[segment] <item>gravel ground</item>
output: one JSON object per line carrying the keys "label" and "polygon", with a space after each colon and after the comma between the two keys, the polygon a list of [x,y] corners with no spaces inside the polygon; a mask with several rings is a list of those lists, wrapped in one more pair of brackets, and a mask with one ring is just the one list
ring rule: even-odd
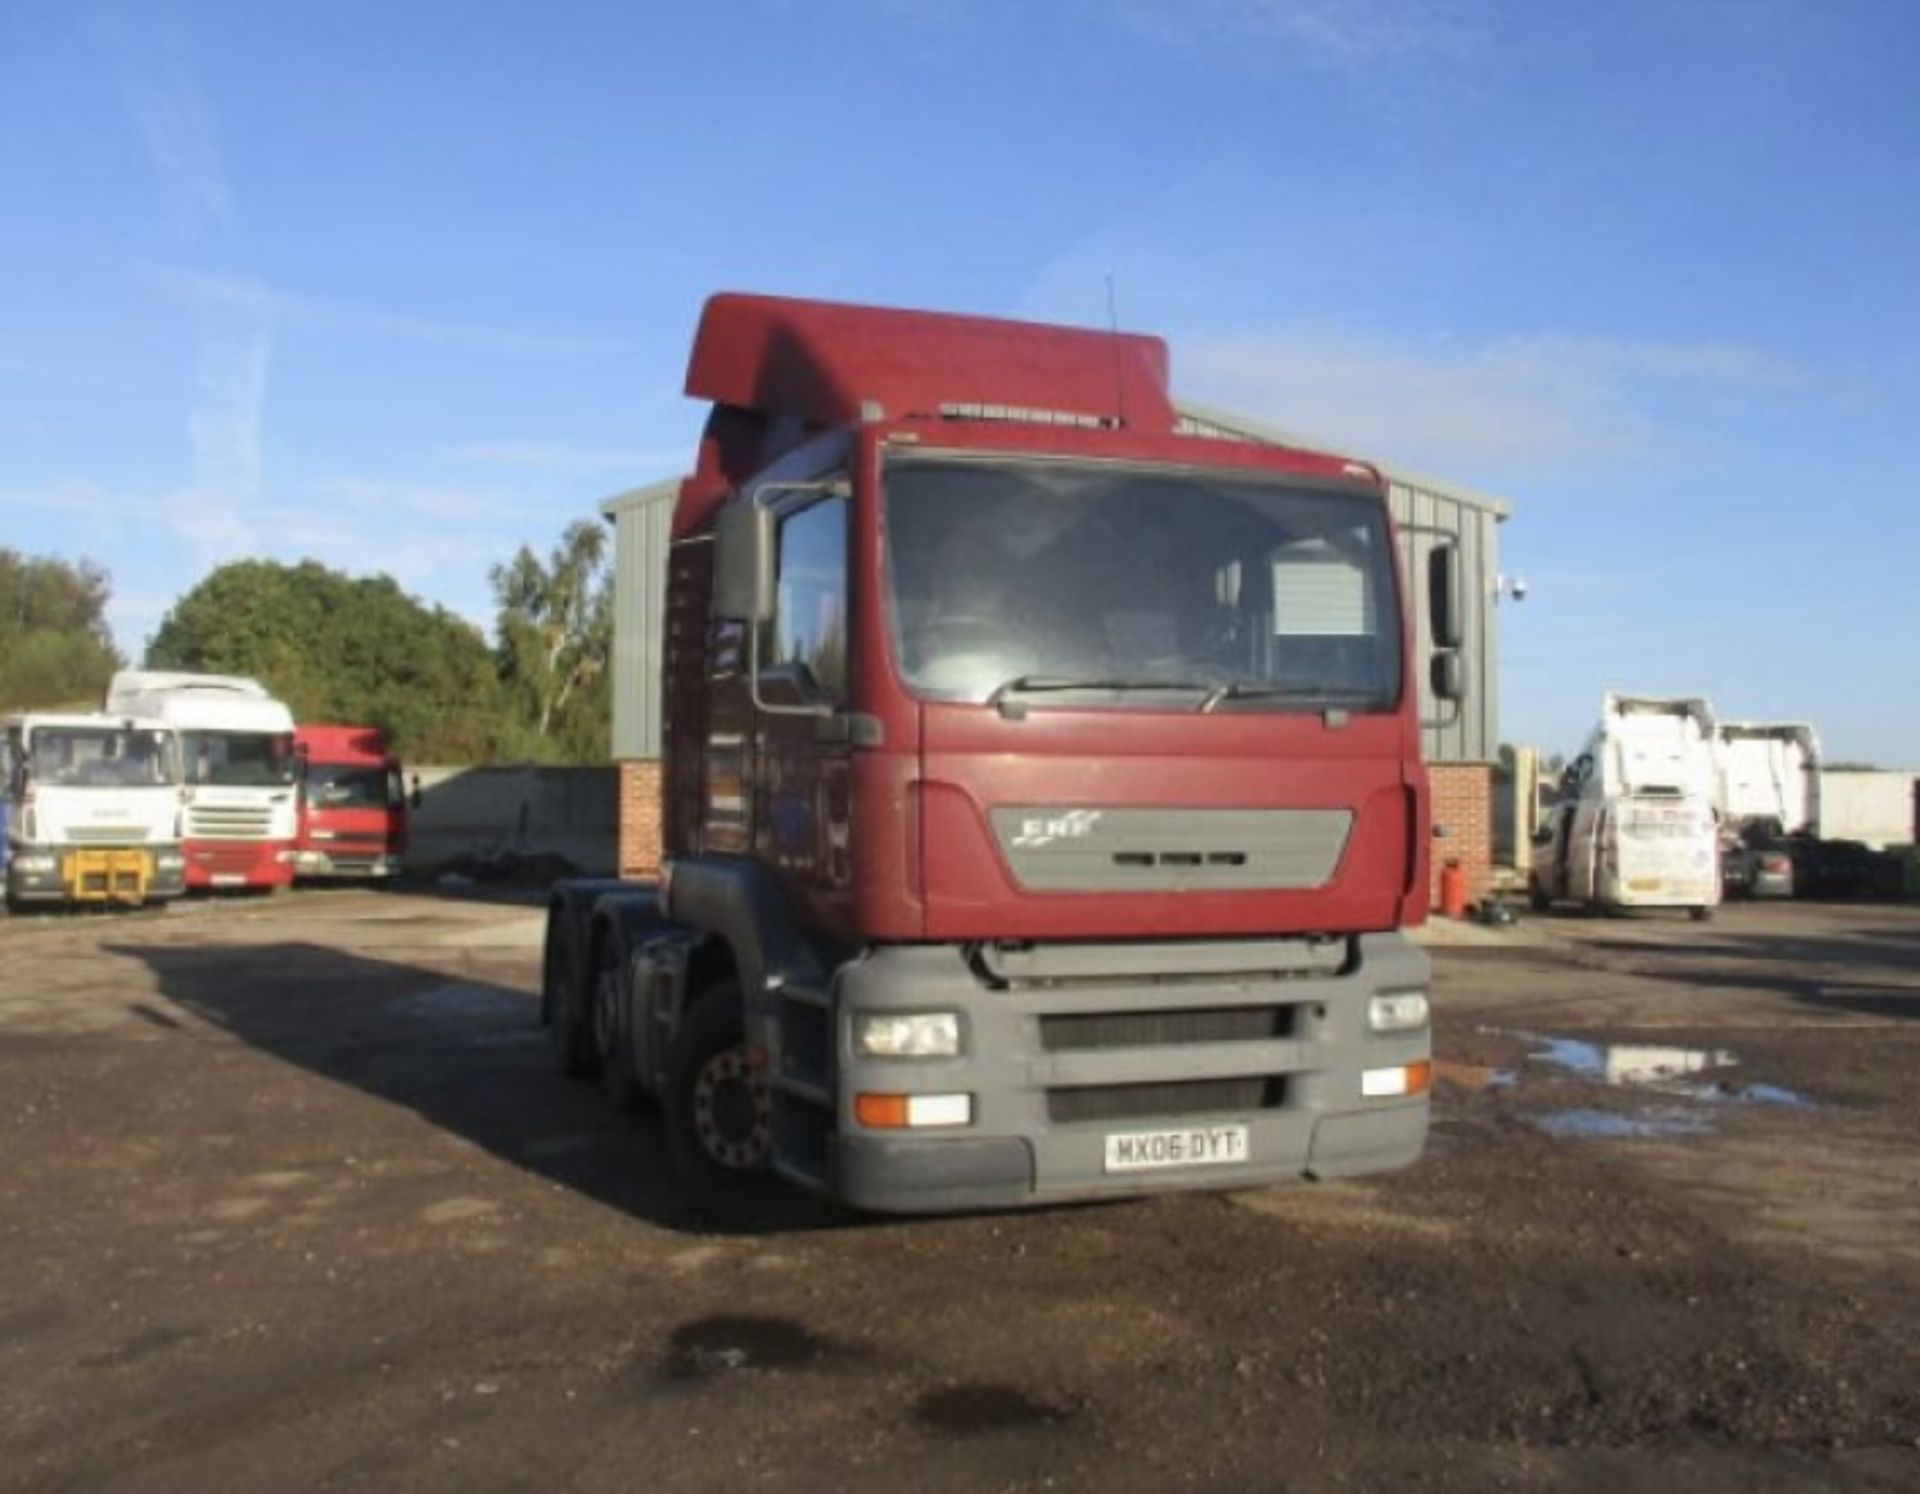
{"label": "gravel ground", "polygon": [[1911,1076],[1920,1059],[1920,906],[1750,905],[1702,926],[1662,918],[1533,920],[1512,938],[1436,946],[1439,1084],[1429,1157],[1392,1178],[988,1217],[888,1222],[802,1210],[757,1234],[705,1234],[680,1201],[653,1117],[611,1118],[593,1088],[552,1078],[534,1018],[538,916],[524,908],[393,893],[325,892],[118,917],[22,917],[0,923],[0,1482],[6,1490],[824,1488],[1795,1490],[1920,1488],[1920,1132]]}

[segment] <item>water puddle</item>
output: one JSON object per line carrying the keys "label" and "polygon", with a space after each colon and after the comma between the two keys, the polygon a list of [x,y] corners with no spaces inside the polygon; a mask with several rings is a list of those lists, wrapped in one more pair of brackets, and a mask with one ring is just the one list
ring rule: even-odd
{"label": "water puddle", "polygon": [[1014,1386],[994,1383],[967,1383],[927,1392],[915,1404],[914,1417],[923,1426],[950,1435],[961,1436],[1056,1425],[1067,1420],[1071,1412],[1036,1400]]}
{"label": "water puddle", "polygon": [[1535,1067],[1556,1072],[1558,1076],[1683,1104],[1654,1103],[1636,1110],[1573,1106],[1529,1117],[1532,1124],[1549,1135],[1574,1138],[1616,1138],[1694,1136],[1710,1132],[1713,1117],[1689,1106],[1751,1105],[1786,1108],[1810,1108],[1813,1102],[1801,1092],[1777,1084],[1740,1081],[1740,1057],[1734,1050],[1637,1043],[1613,1043],[1513,1029],[1485,1027],[1483,1033],[1514,1038],[1528,1045],[1527,1069],[1487,1071],[1517,1084]]}
{"label": "water puddle", "polygon": [[1559,1138],[1594,1139],[1656,1138],[1701,1135],[1712,1129],[1708,1116],[1679,1109],[1663,1108],[1639,1112],[1621,1112],[1588,1107],[1577,1107],[1547,1112],[1533,1117],[1531,1123],[1546,1134]]}
{"label": "water puddle", "polygon": [[833,1346],[798,1323],[780,1318],[739,1315],[719,1315],[679,1325],[670,1336],[665,1371],[671,1379],[695,1379],[732,1371],[800,1369],[814,1365],[829,1353]]}

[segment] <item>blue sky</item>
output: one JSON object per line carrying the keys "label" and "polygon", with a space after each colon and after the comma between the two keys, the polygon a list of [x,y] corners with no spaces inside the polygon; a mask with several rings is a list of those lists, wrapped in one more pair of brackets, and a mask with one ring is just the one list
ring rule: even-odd
{"label": "blue sky", "polygon": [[1832,756],[1920,764],[1920,489],[1912,449],[1920,395],[1920,7],[1905,0],[1680,0],[1576,7],[1490,0],[785,0],[632,4],[5,0],[0,23],[0,545],[97,560],[113,573],[118,636],[135,653],[173,599],[219,561],[251,553],[391,573],[415,593],[487,621],[486,567],[524,539],[542,546],[603,495],[682,467],[701,414],[677,392],[701,298],[722,287],[1101,324],[1111,274],[1124,324],[1171,340],[1177,392],[1510,498],[1504,562],[1531,583],[1525,603],[1503,605],[1503,735],[1566,750],[1587,730],[1603,689],[1708,694],[1725,714],[1814,720]]}

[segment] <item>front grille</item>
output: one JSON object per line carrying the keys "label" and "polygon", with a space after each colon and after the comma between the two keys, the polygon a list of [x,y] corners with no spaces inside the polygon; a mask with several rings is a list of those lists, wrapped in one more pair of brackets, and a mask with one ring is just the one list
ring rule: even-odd
{"label": "front grille", "polygon": [[1285,1080],[1274,1078],[1253,1077],[1075,1087],[1048,1090],[1047,1097],[1049,1119],[1057,1124],[1188,1116],[1213,1112],[1237,1112],[1277,1108],[1285,1101]]}
{"label": "front grille", "polygon": [[1040,1019],[1041,1044],[1046,1051],[1061,1052],[1276,1040],[1293,1036],[1296,1010],[1291,1004],[1134,1012],[1043,1015]]}
{"label": "front grille", "polygon": [[145,843],[150,837],[149,829],[143,826],[128,825],[124,826],[82,826],[69,828],[67,839],[75,845],[132,845]]}
{"label": "front grille", "polygon": [[195,846],[190,853],[195,864],[212,873],[221,874],[250,873],[259,859],[250,848],[212,844]]}
{"label": "front grille", "polygon": [[1167,892],[1320,888],[1331,881],[1352,831],[1354,812],[1341,808],[1232,809],[1035,806],[997,806],[989,812],[992,825],[1015,882],[1026,891]]}
{"label": "front grille", "polygon": [[264,840],[270,837],[272,813],[268,808],[197,806],[189,811],[188,833],[191,838],[214,840]]}

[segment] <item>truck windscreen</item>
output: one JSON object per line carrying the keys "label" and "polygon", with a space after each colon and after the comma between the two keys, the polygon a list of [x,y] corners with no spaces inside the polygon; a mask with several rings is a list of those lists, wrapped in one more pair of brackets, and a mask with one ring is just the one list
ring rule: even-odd
{"label": "truck windscreen", "polygon": [[100,788],[164,786],[178,782],[172,739],[168,733],[110,728],[41,727],[32,733],[28,757],[33,781],[45,786]]}
{"label": "truck windscreen", "polygon": [[272,787],[288,785],[293,782],[295,759],[290,736],[265,733],[207,732],[182,732],[181,743],[187,784],[238,787]]}
{"label": "truck windscreen", "polygon": [[374,766],[309,762],[304,769],[307,800],[313,808],[321,810],[349,809],[353,810],[384,809],[390,805],[393,786],[392,776],[384,766]]}
{"label": "truck windscreen", "polygon": [[1382,503],[1375,497],[1229,473],[954,457],[893,458],[885,470],[885,526],[894,650],[905,679],[924,696],[980,702],[1013,691],[1044,691],[1064,705],[1164,705],[1169,691],[1186,691],[1207,709],[1384,709],[1397,705],[1401,686],[1401,635],[1392,551]]}

